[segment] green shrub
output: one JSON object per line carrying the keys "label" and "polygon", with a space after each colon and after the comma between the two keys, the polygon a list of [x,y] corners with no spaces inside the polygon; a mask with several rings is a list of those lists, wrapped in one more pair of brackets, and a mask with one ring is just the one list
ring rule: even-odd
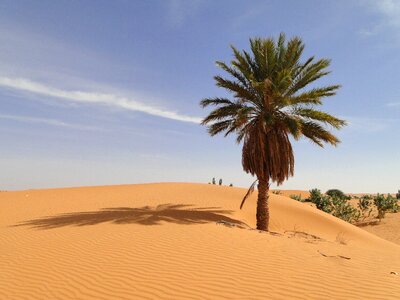
{"label": "green shrub", "polygon": [[293,195],[295,194],[289,196],[290,198],[300,202],[305,202],[305,199],[302,199],[301,195],[300,194],[298,195]]}
{"label": "green shrub", "polygon": [[311,200],[309,201],[315,204],[317,208],[325,212],[330,213],[333,211],[331,200],[329,196],[323,195],[319,189],[313,189],[311,190],[310,191],[310,197],[307,199]]}
{"label": "green shrub", "polygon": [[398,190],[398,192],[396,194],[396,199],[400,199],[400,190]]}
{"label": "green shrub", "polygon": [[281,195],[283,193],[279,190],[274,190],[276,191],[272,191],[272,193],[277,195]]}
{"label": "green shrub", "polygon": [[393,213],[395,213],[399,212],[400,208],[399,204],[398,203],[398,199],[389,194],[388,193],[387,199],[388,197],[389,207],[389,211]]}
{"label": "green shrub", "polygon": [[223,181],[221,180],[223,179],[219,179],[219,185],[221,186]]}
{"label": "green shrub", "polygon": [[315,189],[310,190],[310,195],[308,199],[309,201],[314,203],[314,201],[322,197],[322,194],[320,190],[315,188]]}
{"label": "green shrub", "polygon": [[372,200],[370,196],[363,196],[360,198],[359,199],[357,204],[360,211],[360,217],[361,215],[363,219],[361,220],[364,220],[371,215],[373,209],[372,206]]}
{"label": "green shrub", "polygon": [[215,178],[212,178],[212,184],[215,185],[216,183],[216,182]]}
{"label": "green shrub", "polygon": [[[385,217],[386,212],[392,212],[396,213],[400,210],[400,206],[398,202],[398,199],[389,194],[386,196],[382,194],[378,194],[374,197],[367,195],[360,197],[357,204],[358,208],[353,207],[347,200],[350,198],[338,190],[329,190],[325,196],[319,189],[312,189],[310,192],[310,196],[305,200],[308,200],[315,204],[318,209],[330,214],[343,220],[351,223],[360,219],[364,220],[371,215],[372,211],[373,211],[372,204],[376,206],[378,213],[377,218],[380,220]],[[290,197],[295,200],[302,201],[300,195],[291,195]]]}
{"label": "green shrub", "polygon": [[347,201],[347,199],[342,199],[334,197],[332,198],[331,199],[332,215],[350,223],[354,221],[358,221],[360,217],[360,212]]}
{"label": "green shrub", "polygon": [[347,202],[347,198],[340,198],[336,196],[332,197],[328,195],[323,195],[319,189],[311,189],[310,192],[310,197],[308,198],[311,202],[315,204],[317,208],[323,211],[348,222],[351,222],[359,219],[360,215],[357,209],[353,207],[350,203]]}
{"label": "green shrub", "polygon": [[349,200],[351,197],[348,196],[340,190],[338,189],[331,189],[327,191],[326,194],[327,195],[333,198],[335,198]]}
{"label": "green shrub", "polygon": [[377,194],[374,198],[374,203],[378,211],[378,213],[377,218],[380,220],[384,218],[387,211],[395,212],[398,212],[399,208],[397,199],[392,196],[389,193],[386,197],[382,194]]}

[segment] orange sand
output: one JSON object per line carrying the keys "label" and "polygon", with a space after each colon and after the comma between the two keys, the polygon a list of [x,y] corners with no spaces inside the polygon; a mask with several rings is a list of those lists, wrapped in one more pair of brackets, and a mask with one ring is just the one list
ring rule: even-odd
{"label": "orange sand", "polygon": [[[271,195],[271,229],[274,234],[249,229],[255,226],[255,194],[249,199],[242,211],[237,210],[245,189],[198,184],[164,183],[153,184],[0,192],[0,299],[400,299],[400,275],[390,274],[391,270],[400,274],[400,247],[315,209],[283,196]],[[238,225],[232,227],[215,223],[221,221]]]}
{"label": "orange sand", "polygon": [[280,196],[281,195],[283,196],[290,197],[292,195],[301,196],[302,200],[303,199],[309,198],[310,194],[310,192],[309,191],[299,190],[273,190],[274,192],[278,192]]}
{"label": "orange sand", "polygon": [[387,213],[384,219],[380,221],[371,222],[371,225],[360,227],[367,231],[385,239],[391,241],[400,245],[400,213]]}

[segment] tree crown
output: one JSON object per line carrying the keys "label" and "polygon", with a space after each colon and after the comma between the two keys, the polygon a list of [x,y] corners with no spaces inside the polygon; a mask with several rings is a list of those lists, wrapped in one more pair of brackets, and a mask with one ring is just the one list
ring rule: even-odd
{"label": "tree crown", "polygon": [[304,61],[300,60],[305,46],[299,37],[294,37],[287,41],[284,34],[280,34],[278,40],[257,38],[250,39],[250,51],[240,51],[231,45],[234,58],[229,65],[221,61],[216,61],[217,65],[229,75],[228,79],[221,76],[215,76],[216,85],[227,90],[233,95],[233,99],[221,97],[207,98],[201,101],[202,107],[211,106],[216,106],[203,120],[202,124],[208,126],[208,132],[213,136],[222,132],[226,136],[233,133],[237,134],[237,143],[243,142],[242,163],[244,170],[262,180],[271,180],[281,184],[284,180],[293,175],[294,167],[294,157],[289,135],[296,140],[304,136],[322,148],[325,142],[336,146],[340,140],[327,129],[326,125],[339,129],[345,125],[345,121],[335,117],[323,111],[314,108],[322,104],[323,98],[335,95],[340,86],[336,85],[308,88],[313,83],[320,78],[330,73],[327,69],[330,63],[328,59],[316,60],[313,56]]}

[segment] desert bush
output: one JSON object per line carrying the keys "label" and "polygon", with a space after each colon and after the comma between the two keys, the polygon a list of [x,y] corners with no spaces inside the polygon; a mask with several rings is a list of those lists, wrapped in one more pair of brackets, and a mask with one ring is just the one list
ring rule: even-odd
{"label": "desert bush", "polygon": [[364,220],[369,217],[370,217],[371,214],[373,209],[372,206],[372,200],[370,196],[362,196],[362,197],[358,199],[358,201],[357,205],[359,209],[360,213],[360,218],[361,216],[363,221]]}
{"label": "desert bush", "polygon": [[360,216],[360,212],[349,203],[347,201],[347,197],[343,198],[340,198],[336,196],[333,197],[328,195],[323,195],[319,189],[310,189],[310,195],[309,200],[316,205],[317,208],[323,211],[331,214],[334,216],[351,223],[358,220]]}
{"label": "desert bush", "polygon": [[293,195],[295,194],[289,196],[290,198],[300,202],[304,202],[305,200],[304,198],[303,200],[300,194],[298,195]]}
{"label": "desert bush", "polygon": [[352,221],[357,221],[360,217],[360,212],[354,207],[349,203],[348,204],[347,199],[342,199],[334,197],[332,198],[331,199],[332,215],[350,223],[354,222]]}
{"label": "desert bush", "polygon": [[[323,211],[350,223],[357,221],[361,218],[364,220],[370,216],[373,210],[372,205],[373,203],[375,205],[378,212],[377,218],[380,220],[385,217],[386,212],[396,212],[400,211],[400,206],[396,198],[389,194],[386,196],[382,194],[378,194],[374,197],[367,195],[360,197],[357,204],[358,208],[354,207],[347,200],[350,198],[343,194],[336,192],[339,190],[329,190],[325,196],[319,189],[312,189],[310,192],[310,197],[306,200],[308,200],[315,204],[317,208]],[[292,194],[290,198],[300,201],[301,197]]]}
{"label": "desert bush", "polygon": [[272,191],[272,193],[277,195],[281,195],[283,193],[279,190],[274,190],[276,191]]}
{"label": "desert bush", "polygon": [[400,208],[398,201],[398,199],[389,194],[387,196],[387,200],[389,204],[389,208],[388,211],[394,213],[395,213],[399,212]]}
{"label": "desert bush", "polygon": [[378,211],[378,213],[377,218],[380,220],[384,218],[387,209],[386,208],[386,200],[384,195],[378,194],[377,195],[374,199],[374,203]]}
{"label": "desert bush", "polygon": [[317,199],[322,197],[322,194],[320,190],[315,188],[315,189],[310,190],[310,195],[308,199],[309,201],[314,203],[313,199],[314,200],[318,200]]}
{"label": "desert bush", "polygon": [[232,182],[229,186],[229,187],[233,187],[233,186]]}
{"label": "desert bush", "polygon": [[386,197],[382,194],[377,194],[374,198],[374,203],[378,211],[378,213],[377,218],[380,220],[384,218],[387,211],[395,212],[398,212],[399,208],[397,199],[392,196],[389,193]]}
{"label": "desert bush", "polygon": [[327,195],[333,198],[346,199],[348,200],[349,198],[345,193],[338,189],[331,189],[327,191],[326,194]]}
{"label": "desert bush", "polygon": [[400,199],[400,190],[398,190],[398,192],[396,194],[396,199]]}
{"label": "desert bush", "polygon": [[331,200],[329,196],[323,195],[319,189],[312,189],[311,191],[310,189],[310,194],[309,201],[315,204],[317,208],[325,212],[330,213],[332,212],[332,205]]}
{"label": "desert bush", "polygon": [[216,182],[215,178],[212,178],[212,184],[215,185],[216,183]]}
{"label": "desert bush", "polygon": [[219,179],[219,185],[221,186],[223,181],[221,180],[223,179]]}

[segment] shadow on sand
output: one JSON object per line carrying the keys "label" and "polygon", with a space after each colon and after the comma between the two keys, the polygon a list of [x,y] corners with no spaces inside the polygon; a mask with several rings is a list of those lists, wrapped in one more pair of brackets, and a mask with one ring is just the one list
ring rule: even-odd
{"label": "shadow on sand", "polygon": [[13,226],[27,226],[38,229],[50,229],[68,226],[79,226],[94,225],[107,222],[118,224],[158,225],[162,222],[167,222],[179,224],[202,224],[212,222],[227,222],[235,224],[245,224],[237,220],[228,217],[223,214],[231,214],[233,211],[219,209],[215,207],[195,208],[189,208],[194,205],[172,204],[164,204],[154,207],[147,206],[138,208],[123,207],[113,208],[105,208],[98,211],[88,212],[78,212],[70,213],[30,220],[21,223]]}
{"label": "shadow on sand", "polygon": [[379,220],[373,220],[371,221],[361,222],[356,224],[357,228],[358,227],[373,226],[381,224]]}

